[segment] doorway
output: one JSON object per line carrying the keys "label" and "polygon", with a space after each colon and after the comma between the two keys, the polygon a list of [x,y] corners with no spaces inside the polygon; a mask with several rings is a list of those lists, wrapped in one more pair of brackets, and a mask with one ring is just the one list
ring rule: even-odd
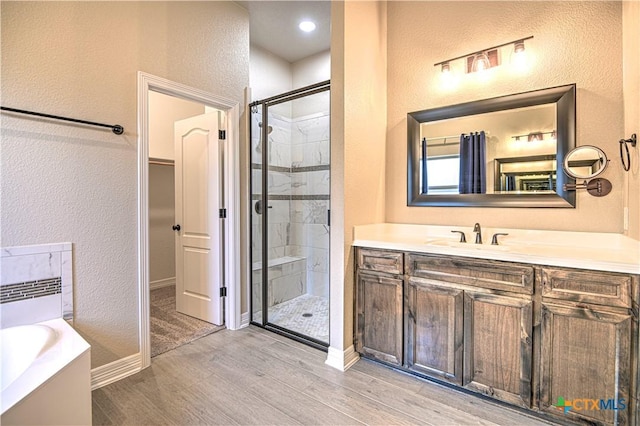
{"label": "doorway", "polygon": [[250,152],[251,174],[251,317],[253,323],[326,350],[329,343],[329,237],[330,215],[330,82],[326,81],[251,104],[251,148]]}
{"label": "doorway", "polygon": [[[239,104],[203,91],[140,72],[138,76],[138,125],[140,142],[138,146],[139,198],[139,235],[139,277],[141,369],[150,365],[151,353],[150,313],[152,306],[150,261],[153,250],[150,243],[152,217],[150,177],[157,167],[164,168],[165,172],[177,166],[166,153],[158,155],[156,150],[151,151],[150,141],[153,136],[151,117],[151,99],[155,96],[163,96],[171,101],[192,103],[205,111],[199,116],[215,115],[215,130],[202,131],[203,125],[198,124],[198,129],[185,131],[185,135],[201,134],[196,144],[203,146],[210,140],[215,148],[209,151],[212,155],[206,158],[219,157],[220,163],[224,165],[219,171],[220,193],[216,203],[209,205],[209,211],[195,218],[199,220],[204,218],[212,224],[209,228],[214,241],[218,234],[224,237],[219,264],[211,274],[219,276],[216,298],[222,301],[219,313],[227,328],[236,329],[240,327],[240,297],[239,278],[240,274],[239,255],[240,250],[239,207],[239,155],[238,144]],[[216,302],[211,294],[204,294],[202,288],[188,287],[181,292]],[[154,275],[153,283],[164,282],[163,290],[171,285],[171,277],[159,279]],[[204,253],[208,247],[190,248],[190,253]],[[179,224],[168,222],[174,241],[181,239],[175,237],[175,231],[170,228]],[[172,129],[170,138],[177,147],[176,136]],[[199,311],[191,311],[190,316],[201,316]],[[203,175],[191,173],[190,178],[196,178]],[[173,127],[173,120],[162,120]],[[203,233],[201,228],[192,233]],[[203,170],[215,170],[207,166]],[[225,216],[220,215],[224,208]]]}
{"label": "doorway", "polygon": [[223,273],[222,268],[224,237],[220,220],[209,211],[223,204],[220,190],[223,167],[221,156],[224,141],[219,140],[219,130],[224,120],[223,112],[200,103],[163,94],[152,90],[149,94],[149,206],[150,314],[151,357],[171,350],[223,328],[222,309],[219,290],[222,285]]}

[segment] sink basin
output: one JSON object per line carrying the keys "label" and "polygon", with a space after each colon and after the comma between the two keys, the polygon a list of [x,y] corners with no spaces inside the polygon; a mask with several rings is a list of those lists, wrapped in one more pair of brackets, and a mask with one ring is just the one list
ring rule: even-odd
{"label": "sink basin", "polygon": [[484,251],[482,250],[497,251],[510,251],[510,247],[503,245],[480,244],[476,244],[472,242],[462,243],[458,241],[447,239],[437,239],[433,240],[427,240],[424,244],[443,247],[453,247],[461,249],[470,250],[477,250]]}

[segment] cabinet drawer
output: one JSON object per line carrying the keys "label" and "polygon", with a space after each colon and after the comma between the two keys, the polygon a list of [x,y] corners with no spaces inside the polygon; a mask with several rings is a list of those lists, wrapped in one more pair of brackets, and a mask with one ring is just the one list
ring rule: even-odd
{"label": "cabinet drawer", "polygon": [[366,249],[358,249],[357,262],[360,269],[372,271],[383,272],[400,275],[404,273],[403,253],[382,250]]}
{"label": "cabinet drawer", "polygon": [[411,276],[420,277],[458,284],[533,295],[534,270],[532,266],[516,263],[477,259],[472,259],[456,257],[445,257],[434,255],[422,255],[408,254],[407,265],[407,273]]}
{"label": "cabinet drawer", "polygon": [[590,271],[556,268],[543,268],[541,273],[543,297],[557,299],[601,305],[630,308],[631,300],[633,276],[624,274],[596,271]]}

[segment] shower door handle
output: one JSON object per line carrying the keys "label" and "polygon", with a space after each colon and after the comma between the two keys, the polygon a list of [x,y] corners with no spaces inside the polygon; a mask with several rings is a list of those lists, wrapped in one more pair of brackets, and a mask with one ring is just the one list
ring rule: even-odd
{"label": "shower door handle", "polygon": [[[261,214],[263,213],[262,200],[258,200],[255,204],[254,209],[257,214]],[[268,206],[267,208],[272,208],[272,206]]]}

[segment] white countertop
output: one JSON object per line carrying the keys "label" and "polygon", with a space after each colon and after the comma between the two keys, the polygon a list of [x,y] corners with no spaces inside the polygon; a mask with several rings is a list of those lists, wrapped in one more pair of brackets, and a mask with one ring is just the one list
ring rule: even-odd
{"label": "white countertop", "polygon": [[[482,228],[483,245],[474,244],[476,234],[472,232],[473,226],[464,227],[383,223],[369,225],[355,226],[353,246],[479,258],[534,264],[636,274],[640,274],[640,242],[620,234],[496,228]],[[492,235],[497,232],[504,232],[510,235],[499,237],[499,246],[491,245]],[[460,235],[451,230],[462,231],[466,234],[467,243],[458,243]]]}

